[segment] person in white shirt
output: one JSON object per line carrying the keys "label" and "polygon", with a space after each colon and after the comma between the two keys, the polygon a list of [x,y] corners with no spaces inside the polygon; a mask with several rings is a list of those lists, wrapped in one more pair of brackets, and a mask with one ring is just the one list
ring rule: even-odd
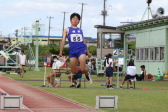
{"label": "person in white shirt", "polygon": [[54,69],[59,69],[61,65],[61,63],[57,58],[56,56],[53,56],[53,59],[54,61],[52,65],[52,70],[46,77],[48,81],[49,85],[49,87],[55,87],[57,83],[54,79],[54,76],[59,77],[61,76],[61,73],[56,73]]}
{"label": "person in white shirt", "polygon": [[114,47],[114,45],[111,39],[108,39],[108,42],[107,47],[109,48]]}
{"label": "person in white shirt", "polygon": [[89,58],[88,63],[88,67],[92,68],[91,67],[91,62]]}
{"label": "person in white shirt", "polygon": [[120,88],[122,88],[125,82],[126,81],[129,80],[130,85],[130,88],[133,88],[131,80],[128,79],[132,79],[132,78],[136,77],[136,68],[133,61],[129,61],[127,68],[127,74],[123,80],[121,85]]}
{"label": "person in white shirt", "polygon": [[24,67],[27,63],[26,54],[25,56],[23,49],[19,55],[19,59],[20,71],[20,77],[23,78],[24,76]]}
{"label": "person in white shirt", "polygon": [[[106,72],[105,70],[106,74],[106,84],[108,89],[114,89],[112,85],[113,69],[113,65],[112,54],[109,53],[107,56],[107,58],[105,60]],[[110,79],[110,83],[109,85],[109,81]],[[115,63],[117,63],[116,61]]]}

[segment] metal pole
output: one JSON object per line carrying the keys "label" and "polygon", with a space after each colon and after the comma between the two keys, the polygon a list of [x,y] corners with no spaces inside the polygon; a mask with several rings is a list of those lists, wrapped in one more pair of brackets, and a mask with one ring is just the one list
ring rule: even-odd
{"label": "metal pole", "polygon": [[118,57],[118,61],[117,72],[117,88],[119,88],[119,59]]}
{"label": "metal pole", "polygon": [[101,31],[100,36],[100,56],[101,54],[100,58],[102,59],[102,39],[104,39],[104,35]]}
{"label": "metal pole", "polygon": [[80,24],[80,28],[82,28],[82,23],[83,11],[83,5],[87,5],[88,4],[80,3],[78,4],[82,4],[81,13],[81,17]]}
{"label": "metal pole", "polygon": [[150,7],[148,5],[148,21],[149,19],[149,9]]}
{"label": "metal pole", "polygon": [[82,4],[81,15],[80,28],[82,27],[82,20],[83,8],[83,2]]}
{"label": "metal pole", "polygon": [[149,9],[147,7],[146,9],[141,20],[142,22],[144,18],[147,10]]}
{"label": "metal pole", "polygon": [[29,71],[31,71],[31,65],[32,59],[31,58],[30,47],[31,47],[29,42],[28,46],[29,44],[29,53],[28,51],[29,55],[29,64],[30,62],[29,67]]}
{"label": "metal pole", "polygon": [[36,21],[35,25],[36,24],[35,32],[36,38],[36,46],[35,59],[35,67],[34,71],[40,71],[38,67],[38,61],[39,47],[38,37],[39,33],[39,21]]}
{"label": "metal pole", "polygon": [[51,17],[49,17],[49,25],[48,38],[48,46],[49,44],[50,32],[50,25]]}
{"label": "metal pole", "polygon": [[106,15],[105,13],[106,9],[105,11],[106,3],[105,5],[106,1],[107,0],[104,0],[104,9],[103,20],[103,24],[105,27],[105,19]]}
{"label": "metal pole", "polygon": [[44,84],[45,86],[45,82],[46,74],[46,65],[45,63],[45,67],[44,78]]}
{"label": "metal pole", "polygon": [[124,38],[124,61],[123,70],[125,74],[126,72],[126,68],[127,64],[126,66],[127,62],[127,35],[125,33]]}
{"label": "metal pole", "polygon": [[24,28],[24,43],[25,41],[25,26]]}
{"label": "metal pole", "polygon": [[152,12],[150,6],[149,9],[151,15],[152,17]]}
{"label": "metal pole", "polygon": [[68,12],[61,12],[64,13],[63,24],[62,36],[63,38],[63,34],[65,22],[65,14]]}

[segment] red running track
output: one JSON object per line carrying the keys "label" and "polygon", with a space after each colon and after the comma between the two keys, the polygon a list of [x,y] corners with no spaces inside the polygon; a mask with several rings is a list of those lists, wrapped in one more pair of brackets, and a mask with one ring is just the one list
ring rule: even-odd
{"label": "red running track", "polygon": [[[58,96],[44,91],[28,85],[24,84],[8,78],[0,75],[0,89],[4,91],[10,95],[23,95],[23,104],[29,109],[15,110],[0,110],[0,112],[97,112],[97,110],[91,108],[74,102]],[[1,91],[0,93],[2,93]]]}

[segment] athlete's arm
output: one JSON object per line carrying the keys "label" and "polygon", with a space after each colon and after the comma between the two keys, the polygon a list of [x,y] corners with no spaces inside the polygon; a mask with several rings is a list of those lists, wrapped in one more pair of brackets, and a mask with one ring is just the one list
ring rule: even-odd
{"label": "athlete's arm", "polygon": [[[89,58],[93,55],[89,52],[88,47],[86,47],[86,51]],[[84,39],[84,44],[86,44],[86,43]],[[86,45],[86,46],[87,46],[88,45]]]}
{"label": "athlete's arm", "polygon": [[26,57],[25,62],[28,67],[28,62]]}
{"label": "athlete's arm", "polygon": [[146,70],[144,70],[144,82],[147,78],[146,73]]}
{"label": "athlete's arm", "polygon": [[62,42],[61,43],[59,56],[63,57],[62,56],[62,53],[64,48],[66,37],[68,34],[69,28],[65,28],[67,29],[64,29],[63,33]]}

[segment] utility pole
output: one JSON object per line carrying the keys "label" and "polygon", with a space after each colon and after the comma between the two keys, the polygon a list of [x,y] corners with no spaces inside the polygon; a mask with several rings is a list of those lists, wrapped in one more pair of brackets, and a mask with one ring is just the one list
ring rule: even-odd
{"label": "utility pole", "polygon": [[64,13],[63,24],[62,36],[63,38],[63,34],[65,22],[65,14],[69,12],[62,12],[60,13]]}
{"label": "utility pole", "polygon": [[106,0],[104,0],[104,4],[102,14],[101,14],[103,17],[103,24],[105,27],[105,20],[107,15],[106,4]]}
{"label": "utility pole", "polygon": [[46,18],[49,18],[49,24],[48,37],[48,46],[49,44],[50,32],[50,30],[51,26],[50,28],[51,19],[55,17],[50,17],[52,16]]}
{"label": "utility pole", "polygon": [[81,14],[80,27],[81,29],[82,27],[82,22],[83,10],[83,5],[87,5],[88,4],[80,3],[78,4],[82,4]]}

